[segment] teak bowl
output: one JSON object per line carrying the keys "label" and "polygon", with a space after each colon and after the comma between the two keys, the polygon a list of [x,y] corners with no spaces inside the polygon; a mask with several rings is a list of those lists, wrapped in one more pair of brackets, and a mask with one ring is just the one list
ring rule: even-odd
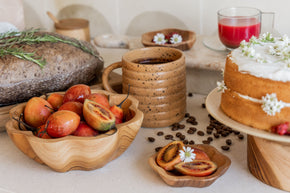
{"label": "teak bowl", "polygon": [[[153,31],[145,33],[142,35],[142,39],[141,41],[144,46],[156,46],[169,47],[179,49],[185,51],[183,50],[187,50],[191,49],[194,44],[196,40],[196,36],[195,32],[191,31],[178,29],[170,28],[168,29],[164,29],[156,31]],[[152,41],[154,37],[157,33],[162,33],[165,35],[167,35],[173,33],[177,33],[182,36],[182,42],[175,44],[165,44],[161,45],[157,44]]]}
{"label": "teak bowl", "polygon": [[[26,155],[36,161],[42,164],[45,164],[54,170],[60,172],[65,172],[71,170],[93,170],[102,167],[122,154],[129,146],[137,134],[141,126],[143,118],[143,113],[138,108],[138,100],[130,96],[129,97],[122,106],[124,113],[130,112],[134,116],[129,121],[116,125],[117,131],[111,130],[104,134],[93,137],[88,137],[68,136],[60,138],[50,139],[44,139],[34,136],[31,131],[20,130],[17,121],[10,119],[6,124],[6,129],[9,136],[17,147]],[[102,93],[109,96],[109,101],[111,105],[118,104],[127,96],[124,94],[116,94],[101,90],[92,90],[92,93]],[[25,107],[26,103],[23,103],[10,110],[10,116],[19,117],[20,113],[22,113]]]}
{"label": "teak bowl", "polygon": [[182,175],[177,175],[172,172],[169,172],[160,167],[156,162],[156,159],[157,153],[153,155],[149,158],[149,164],[156,173],[160,175],[164,182],[169,185],[175,187],[200,187],[198,188],[206,187],[210,185],[227,171],[231,163],[231,160],[226,156],[222,154],[215,148],[213,146],[201,144],[196,144],[198,145],[188,145],[191,147],[197,148],[202,150],[207,153],[211,160],[216,163],[218,167],[216,171],[212,174],[208,176],[202,177],[198,177]]}

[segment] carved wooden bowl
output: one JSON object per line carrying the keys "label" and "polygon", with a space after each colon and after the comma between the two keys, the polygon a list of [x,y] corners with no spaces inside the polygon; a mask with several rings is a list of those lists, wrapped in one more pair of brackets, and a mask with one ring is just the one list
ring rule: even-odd
{"label": "carved wooden bowl", "polygon": [[[117,130],[112,130],[94,137],[88,137],[68,136],[60,138],[50,139],[44,139],[34,136],[31,131],[21,130],[19,128],[18,122],[12,119],[7,122],[6,127],[7,132],[14,143],[25,155],[42,164],[45,164],[54,170],[60,172],[65,172],[71,170],[93,170],[105,166],[106,164],[120,156],[129,146],[137,134],[141,126],[143,119],[143,113],[137,109],[138,105],[138,100],[130,96],[129,97],[122,106],[124,113],[130,112],[133,116],[129,121],[116,125]],[[127,96],[124,94],[116,94],[101,90],[92,90],[92,93],[102,93],[109,96],[109,101],[111,105],[118,104]],[[26,103],[23,103],[10,110],[10,116],[19,117],[20,113],[22,113],[25,107]]]}
{"label": "carved wooden bowl", "polygon": [[149,164],[152,168],[164,181],[167,184],[174,187],[200,187],[198,188],[206,187],[210,185],[227,171],[231,163],[231,160],[226,156],[222,154],[215,148],[213,146],[201,144],[196,144],[198,145],[188,145],[191,147],[197,148],[202,150],[207,153],[211,160],[216,163],[218,168],[217,169],[214,173],[208,176],[202,177],[198,177],[182,175],[177,175],[172,172],[169,172],[160,167],[156,162],[156,159],[157,153],[150,157],[148,161],[149,161]]}
{"label": "carved wooden bowl", "polygon": [[[164,29],[156,31],[153,31],[145,33],[142,35],[142,39],[141,41],[144,46],[155,46],[170,47],[179,49],[185,51],[183,50],[187,50],[191,49],[194,44],[196,40],[196,36],[195,32],[191,31],[178,29],[170,28],[168,29]],[[175,44],[165,44],[161,45],[157,44],[152,41],[154,37],[157,33],[162,33],[165,35],[167,35],[173,33],[177,33],[182,36],[183,41],[179,43]]]}

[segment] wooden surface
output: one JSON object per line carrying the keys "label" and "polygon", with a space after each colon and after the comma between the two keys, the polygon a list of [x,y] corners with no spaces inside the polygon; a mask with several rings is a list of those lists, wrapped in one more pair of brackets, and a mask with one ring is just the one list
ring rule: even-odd
{"label": "wooden surface", "polygon": [[[0,108],[0,132],[2,132],[6,131],[5,129],[5,125],[9,119],[9,112],[12,108],[16,106],[17,104],[13,105],[12,105],[1,107]],[[119,74],[112,72],[109,77],[108,80],[109,84],[119,93],[123,92],[122,91],[122,85],[121,87],[122,78]],[[102,83],[98,82],[93,85],[89,87],[92,89],[103,89],[103,87]]]}
{"label": "wooden surface", "polygon": [[155,160],[156,160],[157,153],[153,155],[149,158],[149,164],[152,168],[164,181],[167,184],[174,187],[187,187],[185,186],[194,187],[200,187],[198,188],[206,187],[210,185],[214,182],[227,171],[231,164],[231,160],[226,156],[220,153],[217,149],[209,145],[199,144],[197,145],[190,145],[190,147],[192,147],[200,149],[207,153],[211,160],[216,163],[218,167],[216,171],[212,174],[208,176],[203,177],[185,176],[178,176],[171,172],[166,171],[157,164]]}
{"label": "wooden surface", "polygon": [[290,185],[289,181],[290,177],[290,153],[289,155],[290,149],[290,144],[267,140],[262,138],[255,137],[248,134],[248,144],[247,148],[248,156],[248,167],[250,171],[256,178],[265,183],[269,185],[285,191],[290,191]]}
{"label": "wooden surface", "polygon": [[[182,50],[187,50],[191,49],[194,44],[196,40],[196,36],[195,32],[192,31],[169,28],[170,29],[165,29],[156,31],[148,32],[143,34],[142,37],[141,41],[144,46],[156,46],[169,47],[176,48]],[[163,33],[164,35],[168,35],[172,33],[177,33],[182,36],[182,42],[175,44],[166,44],[160,45],[156,44],[153,42],[152,41],[157,33]]]}
{"label": "wooden surface", "polygon": [[[122,106],[125,115],[129,111],[135,115],[132,119],[126,122],[116,125],[117,131],[111,130],[104,134],[99,135],[95,137],[88,137],[68,136],[60,138],[50,139],[44,139],[34,136],[31,131],[27,131],[19,130],[18,122],[14,120],[9,120],[6,125],[7,132],[10,137],[16,146],[25,154],[36,161],[45,164],[54,170],[60,172],[65,172],[71,170],[90,170],[102,167],[112,160],[121,155],[129,146],[134,139],[141,126],[143,118],[143,113],[138,108],[138,101],[130,96],[129,97]],[[111,105],[118,104],[127,96],[125,95],[115,94],[101,90],[92,90],[92,93],[102,93],[110,96],[109,99]],[[19,117],[20,113],[22,113],[25,107],[26,103],[18,105],[10,110],[10,116]]]}

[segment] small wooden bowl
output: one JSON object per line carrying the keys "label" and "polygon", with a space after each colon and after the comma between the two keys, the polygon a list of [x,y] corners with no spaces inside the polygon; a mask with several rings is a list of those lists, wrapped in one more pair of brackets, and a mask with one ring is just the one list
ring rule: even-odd
{"label": "small wooden bowl", "polygon": [[[175,28],[171,28],[167,29],[163,29],[161,30],[144,33],[142,36],[142,40],[141,41],[143,45],[147,47],[150,46],[155,46],[170,47],[179,49],[185,51],[183,50],[187,50],[191,49],[194,44],[196,40],[196,36],[195,32],[186,30],[174,29]],[[157,44],[152,41],[154,37],[157,33],[162,33],[165,35],[173,33],[177,33],[182,36],[183,41],[179,43],[175,44],[165,44],[161,45]]]}
{"label": "small wooden bowl", "polygon": [[211,160],[216,163],[218,167],[216,171],[212,174],[208,176],[203,177],[199,177],[180,175],[180,176],[173,173],[167,171],[162,168],[156,163],[156,159],[157,153],[150,157],[148,161],[149,161],[149,164],[156,173],[158,173],[165,183],[171,186],[176,187],[200,187],[198,188],[206,187],[210,185],[227,171],[231,163],[231,160],[226,156],[222,154],[215,148],[213,146],[201,144],[196,144],[198,145],[188,145],[191,147],[197,148],[202,150],[207,153]]}
{"label": "small wooden bowl", "polygon": [[[20,130],[19,127],[18,122],[12,119],[7,122],[6,127],[7,132],[14,143],[25,155],[42,164],[45,164],[54,170],[60,172],[65,172],[71,170],[93,170],[102,167],[122,154],[129,146],[137,134],[141,126],[143,119],[143,113],[137,109],[138,105],[138,100],[130,96],[123,104],[124,114],[129,112],[133,114],[133,118],[126,122],[116,125],[117,131],[115,132],[112,130],[94,137],[88,137],[68,136],[60,138],[50,139],[44,139],[34,136],[31,131]],[[127,96],[124,94],[116,94],[101,90],[92,90],[92,93],[102,93],[110,96],[109,101],[111,105],[118,104]],[[10,110],[10,116],[19,117],[20,113],[22,113],[25,107],[26,103],[23,103]]]}

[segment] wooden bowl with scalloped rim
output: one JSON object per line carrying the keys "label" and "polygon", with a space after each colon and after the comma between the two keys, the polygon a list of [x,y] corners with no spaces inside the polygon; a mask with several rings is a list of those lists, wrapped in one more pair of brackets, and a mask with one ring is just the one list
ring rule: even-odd
{"label": "wooden bowl with scalloped rim", "polygon": [[[106,164],[120,156],[129,146],[134,139],[140,129],[143,119],[143,113],[138,108],[138,100],[130,96],[123,104],[122,108],[125,114],[129,112],[132,117],[129,121],[116,125],[117,130],[111,130],[103,134],[98,135],[94,137],[82,137],[70,135],[62,138],[46,139],[36,137],[31,131],[19,129],[19,123],[11,118],[6,124],[6,129],[9,136],[17,147],[25,154],[32,159],[42,164],[45,164],[54,170],[60,172],[65,172],[71,170],[93,170],[105,166]],[[110,97],[109,98],[110,105],[118,104],[127,96],[124,94],[118,94],[105,91],[91,89],[92,93],[102,93]],[[26,103],[23,103],[18,105],[10,110],[10,116],[18,117],[24,110]]]}
{"label": "wooden bowl with scalloped rim", "polygon": [[203,151],[210,157],[211,161],[215,162],[217,165],[217,170],[213,173],[211,175],[202,177],[198,177],[183,175],[177,175],[173,172],[167,171],[162,168],[157,164],[156,159],[158,153],[157,153],[153,155],[149,158],[149,164],[156,173],[162,178],[165,183],[171,186],[176,187],[200,187],[198,188],[206,187],[210,185],[226,172],[229,167],[231,163],[231,161],[228,157],[221,153],[214,147],[210,145],[201,144],[197,144],[195,145],[185,145],[193,148],[197,148],[202,150]]}
{"label": "wooden bowl with scalloped rim", "polygon": [[[161,30],[148,32],[143,34],[142,37],[142,41],[141,39],[142,44],[146,47],[154,46],[169,47],[179,49],[184,51],[187,50],[191,49],[194,44],[196,40],[196,36],[195,32],[187,30],[184,30],[172,28],[167,28],[169,29],[163,29]],[[162,45],[154,43],[153,40],[154,36],[158,33],[163,33],[164,35],[168,35],[174,33],[176,33],[182,36],[182,42],[174,44],[164,44]]]}

